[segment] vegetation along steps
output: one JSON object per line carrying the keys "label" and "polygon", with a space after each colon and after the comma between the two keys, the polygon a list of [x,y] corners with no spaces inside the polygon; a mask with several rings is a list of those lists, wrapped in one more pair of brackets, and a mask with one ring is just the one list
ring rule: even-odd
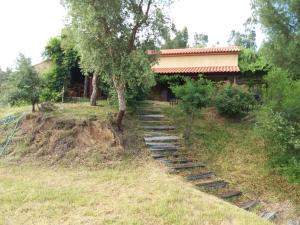
{"label": "vegetation along steps", "polygon": [[220,181],[215,181],[204,183],[196,184],[197,187],[205,189],[217,189],[226,187],[228,184],[229,183],[222,180]]}
{"label": "vegetation along steps", "polygon": [[[142,124],[144,129],[144,140],[149,149],[153,155],[152,156],[153,159],[158,160],[164,163],[174,170],[179,172],[183,172],[186,170],[191,170],[199,168],[205,168],[206,165],[199,163],[191,163],[194,161],[190,159],[178,158],[183,155],[179,153],[180,148],[179,141],[181,138],[172,133],[176,128],[170,124],[172,123],[162,114],[162,111],[157,109],[154,107],[150,109],[148,108],[139,112],[139,120]],[[198,188],[210,190],[211,189],[220,189],[224,188],[228,186],[228,182],[221,180],[217,180],[209,182],[195,184]],[[195,173],[197,174],[184,175],[185,179],[189,181],[205,180],[216,176],[214,172],[208,171],[209,172]],[[224,200],[234,198],[238,198],[242,195],[242,191],[229,191],[216,195],[220,198]],[[258,202],[254,200],[250,200],[240,204],[239,207],[245,210],[249,210],[254,207]],[[266,219],[270,218],[275,217],[276,213],[265,213],[262,217]]]}

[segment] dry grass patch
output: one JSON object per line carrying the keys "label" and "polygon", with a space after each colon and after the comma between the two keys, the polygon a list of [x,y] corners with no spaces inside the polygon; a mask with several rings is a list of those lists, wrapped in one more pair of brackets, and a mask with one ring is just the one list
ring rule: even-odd
{"label": "dry grass patch", "polygon": [[70,169],[58,167],[52,168],[28,165],[14,166],[0,163],[0,224],[156,224],[189,224],[214,225],[227,224],[263,225],[270,224],[253,215],[194,189],[191,185],[174,176],[166,175],[165,170],[150,161],[137,164],[133,162],[124,161],[120,164],[97,170],[91,171],[85,168]]}

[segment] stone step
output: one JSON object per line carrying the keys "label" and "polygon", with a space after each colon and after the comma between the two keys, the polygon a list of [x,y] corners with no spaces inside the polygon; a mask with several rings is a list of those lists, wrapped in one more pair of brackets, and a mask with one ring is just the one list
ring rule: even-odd
{"label": "stone step", "polygon": [[165,118],[165,116],[161,114],[150,114],[146,115],[140,115],[140,118]]}
{"label": "stone step", "polygon": [[150,148],[150,151],[153,153],[170,152],[175,152],[178,150],[176,149],[167,148],[163,149],[156,149]]}
{"label": "stone step", "polygon": [[160,110],[155,110],[147,109],[143,109],[145,110],[140,110],[138,114],[138,116],[149,115],[150,114],[151,115],[156,114],[160,114],[163,112]]}
{"label": "stone step", "polygon": [[166,142],[156,143],[158,142],[146,142],[146,145],[152,148],[162,148],[169,147],[167,148],[171,147],[176,148],[179,146],[177,144]]}
{"label": "stone step", "polygon": [[173,130],[176,128],[173,126],[144,126],[144,129],[147,130]]}
{"label": "stone step", "polygon": [[194,162],[192,160],[184,159],[178,159],[174,160],[163,160],[161,161],[167,164],[181,164]]}
{"label": "stone step", "polygon": [[145,142],[160,141],[176,141],[180,139],[179,137],[175,136],[159,136],[155,137],[144,137]]}
{"label": "stone step", "polygon": [[277,212],[271,211],[273,212],[266,212],[268,211],[264,212],[260,215],[263,219],[270,220],[272,220],[276,218]]}
{"label": "stone step", "polygon": [[207,189],[217,189],[226,187],[228,184],[228,183],[222,180],[220,181],[215,181],[204,183],[196,184],[197,187]]}
{"label": "stone step", "polygon": [[153,124],[158,125],[162,124],[163,125],[168,124],[171,122],[167,120],[138,120],[142,123],[147,124]]}
{"label": "stone step", "polygon": [[228,191],[230,192],[226,192],[221,194],[220,195],[219,197],[223,199],[229,199],[235,197],[241,196],[242,194],[242,192],[238,191]]}
{"label": "stone step", "polygon": [[245,210],[249,210],[257,204],[257,201],[255,200],[251,200],[240,204],[239,207]]}
{"label": "stone step", "polygon": [[161,154],[153,155],[152,158],[157,159],[161,159],[169,157],[176,157],[174,158],[179,157],[179,154],[171,152],[167,153],[169,154]]}
{"label": "stone step", "polygon": [[205,165],[200,163],[196,163],[194,164],[190,164],[178,166],[173,167],[171,168],[178,171],[179,170],[184,170],[198,168],[202,168],[207,166]]}
{"label": "stone step", "polygon": [[216,175],[212,172],[206,172],[204,173],[203,173],[191,175],[186,176],[186,179],[190,181],[204,179],[210,178]]}
{"label": "stone step", "polygon": [[151,132],[144,132],[144,137],[150,137],[165,136],[169,136],[170,134],[165,132],[161,132],[153,131]]}

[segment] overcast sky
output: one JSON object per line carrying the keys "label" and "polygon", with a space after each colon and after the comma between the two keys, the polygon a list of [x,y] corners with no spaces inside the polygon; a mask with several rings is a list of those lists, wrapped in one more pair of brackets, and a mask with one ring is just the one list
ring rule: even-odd
{"label": "overcast sky", "polygon": [[[32,59],[33,65],[42,61],[41,53],[49,38],[58,35],[63,27],[66,14],[65,10],[60,4],[60,0],[0,0],[0,66],[3,70],[7,67],[14,68],[15,59],[18,55],[21,52]],[[247,18],[251,16],[250,0],[177,0],[170,10],[171,17],[178,28],[188,27],[191,39],[195,32],[208,34],[211,46],[220,41],[220,46],[226,46],[229,35],[231,30],[243,30],[243,24]],[[258,29],[258,42],[260,43],[262,39],[260,31]]]}

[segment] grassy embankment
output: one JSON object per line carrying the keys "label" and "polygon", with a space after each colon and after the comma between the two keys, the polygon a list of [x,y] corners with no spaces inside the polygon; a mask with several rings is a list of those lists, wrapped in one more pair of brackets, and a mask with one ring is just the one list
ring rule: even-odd
{"label": "grassy embankment", "polygon": [[[213,224],[264,225],[269,223],[262,220],[253,214],[249,213],[195,189],[192,185],[185,182],[177,176],[168,175],[166,169],[149,158],[142,144],[141,133],[138,123],[131,115],[126,115],[125,131],[121,138],[125,148],[122,154],[117,158],[101,158],[98,162],[100,166],[93,169],[83,163],[70,166],[60,163],[48,165],[44,158],[33,154],[28,156],[31,160],[14,159],[14,154],[0,160],[0,224],[195,224],[204,225]],[[82,120],[88,118],[106,120],[106,113],[114,111],[106,103],[101,102],[102,107],[91,108],[86,104],[65,104],[62,109],[46,116],[53,118]],[[18,146],[14,146],[10,151],[14,152],[13,148]]]}
{"label": "grassy embankment", "polygon": [[[191,131],[191,135],[185,150],[187,155],[192,158],[207,164],[218,176],[228,181],[238,190],[242,191],[247,199],[258,199],[260,203],[256,210],[257,211],[264,209],[280,212],[276,222],[281,224],[281,221],[286,221],[292,218],[300,218],[300,185],[296,184],[290,184],[285,177],[279,176],[268,167],[265,149],[264,142],[255,129],[255,121],[235,121],[223,118],[216,113],[214,109],[210,108],[202,111],[192,124],[189,124]],[[165,111],[176,126],[177,132],[182,134],[185,126],[185,118],[181,112],[175,107],[171,107],[167,106]]]}

